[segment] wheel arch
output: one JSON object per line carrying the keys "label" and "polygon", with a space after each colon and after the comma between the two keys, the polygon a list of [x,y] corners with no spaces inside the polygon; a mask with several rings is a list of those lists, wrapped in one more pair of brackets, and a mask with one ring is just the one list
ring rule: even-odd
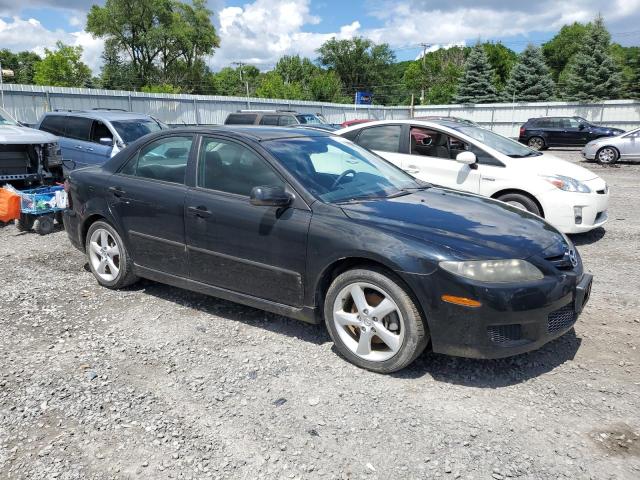
{"label": "wheel arch", "polygon": [[528,192],[520,189],[514,188],[506,188],[508,189],[503,189],[496,192],[489,197],[497,200],[499,197],[508,194],[519,194],[527,197],[534,201],[539,209],[541,213],[542,218],[545,218],[545,213],[543,208],[539,200],[535,196]]}
{"label": "wheel arch", "polygon": [[107,218],[103,214],[95,213],[88,216],[83,222],[81,226],[80,233],[80,239],[82,243],[83,251],[85,248],[87,235],[90,228],[95,222],[101,220],[111,224]]}

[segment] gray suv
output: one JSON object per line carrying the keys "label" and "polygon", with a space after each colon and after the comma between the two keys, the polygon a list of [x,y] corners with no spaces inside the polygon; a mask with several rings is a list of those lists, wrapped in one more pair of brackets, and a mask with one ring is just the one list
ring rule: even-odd
{"label": "gray suv", "polygon": [[285,110],[240,110],[228,115],[225,121],[225,125],[253,125],[276,126],[289,126],[304,125],[321,126],[327,123],[316,114],[302,113]]}
{"label": "gray suv", "polygon": [[79,168],[85,166],[102,164],[128,145],[139,138],[147,134],[168,128],[165,124],[148,115],[113,109],[95,109],[93,110],[58,110],[46,113],[37,124],[36,128],[50,133],[59,137],[60,148],[64,161],[72,161],[73,168]]}

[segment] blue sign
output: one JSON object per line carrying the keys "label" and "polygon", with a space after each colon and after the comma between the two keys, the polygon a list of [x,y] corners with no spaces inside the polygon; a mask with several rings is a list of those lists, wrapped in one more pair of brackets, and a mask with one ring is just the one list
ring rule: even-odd
{"label": "blue sign", "polygon": [[369,92],[357,91],[355,95],[355,103],[361,105],[371,105],[372,103],[372,98],[373,96],[371,92]]}

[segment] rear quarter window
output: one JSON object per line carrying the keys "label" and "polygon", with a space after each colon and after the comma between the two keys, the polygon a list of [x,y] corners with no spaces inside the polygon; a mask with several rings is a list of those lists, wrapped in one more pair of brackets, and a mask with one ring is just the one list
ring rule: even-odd
{"label": "rear quarter window", "polygon": [[248,125],[254,124],[257,118],[257,114],[229,114],[224,124]]}
{"label": "rear quarter window", "polygon": [[89,141],[90,137],[90,132],[93,121],[91,119],[80,117],[68,116],[65,118],[66,122],[66,137],[75,139],[80,140]]}
{"label": "rear quarter window", "polygon": [[47,115],[42,121],[40,127],[41,130],[45,131],[57,136],[65,136],[65,117],[57,115]]}

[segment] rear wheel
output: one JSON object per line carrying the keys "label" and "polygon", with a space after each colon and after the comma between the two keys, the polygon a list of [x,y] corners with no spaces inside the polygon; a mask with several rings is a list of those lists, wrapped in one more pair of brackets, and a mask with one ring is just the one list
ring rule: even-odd
{"label": "rear wheel", "polygon": [[138,279],[133,272],[133,262],[118,232],[109,224],[103,221],[97,221],[91,225],[87,234],[85,248],[91,270],[99,284],[112,289],[119,289],[135,283]]}
{"label": "rear wheel", "polygon": [[530,137],[527,143],[529,147],[534,149],[537,150],[541,150],[546,148],[546,146],[545,142],[543,138],[538,136]]}
{"label": "rear wheel", "polygon": [[513,206],[529,212],[542,217],[542,213],[536,202],[531,198],[523,194],[515,193],[508,193],[497,197],[497,199]]}
{"label": "rear wheel", "polygon": [[613,164],[617,162],[619,158],[619,153],[617,149],[613,147],[603,147],[597,152],[596,157],[597,162],[604,165],[609,165]]}
{"label": "rear wheel", "polygon": [[21,217],[13,221],[18,231],[23,232],[30,231],[33,227],[34,221],[33,217],[21,213]]}
{"label": "rear wheel", "polygon": [[54,229],[54,221],[52,216],[46,215],[42,215],[37,217],[33,223],[33,227],[34,231],[40,235],[46,235],[52,233]]}
{"label": "rear wheel", "polygon": [[382,373],[389,373],[397,371],[409,365],[425,348],[429,339],[428,329],[416,304],[400,281],[382,270],[372,269],[354,269],[343,273],[336,278],[328,289],[324,305],[325,323],[338,351],[349,361],[362,368]]}

